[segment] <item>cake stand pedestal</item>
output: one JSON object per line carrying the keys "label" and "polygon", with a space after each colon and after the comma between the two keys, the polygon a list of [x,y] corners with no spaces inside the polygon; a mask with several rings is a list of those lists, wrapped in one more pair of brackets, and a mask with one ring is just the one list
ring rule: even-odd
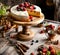
{"label": "cake stand pedestal", "polygon": [[34,33],[29,29],[29,25],[30,26],[36,25],[42,22],[43,22],[44,18],[44,14],[42,12],[40,18],[32,17],[36,20],[34,20],[30,22],[25,22],[17,21],[13,19],[9,18],[9,20],[17,25],[21,25],[22,27],[22,31],[19,32],[19,33],[15,36],[21,40],[26,41],[30,40],[34,37]]}

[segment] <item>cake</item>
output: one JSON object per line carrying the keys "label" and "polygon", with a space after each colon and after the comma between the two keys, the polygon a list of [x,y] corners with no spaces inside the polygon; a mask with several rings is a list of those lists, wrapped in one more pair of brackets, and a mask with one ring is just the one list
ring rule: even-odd
{"label": "cake", "polygon": [[12,7],[11,8],[9,15],[11,17],[15,20],[19,21],[23,21],[26,22],[24,21],[28,22],[31,21],[33,17],[39,17],[40,19],[41,9],[39,6],[32,4],[28,3],[30,2],[25,2],[23,3],[22,3],[18,5],[16,5]]}

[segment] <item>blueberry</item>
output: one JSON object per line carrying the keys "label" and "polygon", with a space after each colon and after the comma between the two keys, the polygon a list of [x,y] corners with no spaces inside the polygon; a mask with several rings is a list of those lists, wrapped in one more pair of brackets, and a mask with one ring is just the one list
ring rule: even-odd
{"label": "blueberry", "polygon": [[33,43],[30,44],[33,45]]}
{"label": "blueberry", "polygon": [[40,41],[36,40],[36,44],[37,43]]}
{"label": "blueberry", "polygon": [[31,41],[34,42],[34,40]]}

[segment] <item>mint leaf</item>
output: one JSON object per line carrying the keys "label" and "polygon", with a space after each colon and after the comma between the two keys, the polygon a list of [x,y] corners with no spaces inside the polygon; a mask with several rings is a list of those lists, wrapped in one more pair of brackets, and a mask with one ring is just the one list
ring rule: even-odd
{"label": "mint leaf", "polygon": [[0,15],[5,15],[6,14],[6,10],[3,6],[0,10]]}
{"label": "mint leaf", "polygon": [[50,55],[50,51],[47,51],[47,55]]}

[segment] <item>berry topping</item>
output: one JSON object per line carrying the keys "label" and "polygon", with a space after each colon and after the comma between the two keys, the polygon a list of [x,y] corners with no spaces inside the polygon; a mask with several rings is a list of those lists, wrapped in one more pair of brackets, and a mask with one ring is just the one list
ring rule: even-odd
{"label": "berry topping", "polygon": [[29,7],[27,6],[31,5],[27,2],[24,3],[25,7]]}
{"label": "berry topping", "polygon": [[35,9],[35,7],[36,6],[32,5],[33,9]]}
{"label": "berry topping", "polygon": [[35,8],[32,6],[30,6],[30,9],[33,10]]}
{"label": "berry topping", "polygon": [[20,7],[24,7],[24,3],[22,3],[18,6]]}
{"label": "berry topping", "polygon": [[18,10],[16,11],[20,11],[20,7],[15,8]]}
{"label": "berry topping", "polygon": [[23,11],[26,11],[26,8],[23,8]]}
{"label": "berry topping", "polygon": [[52,46],[49,46],[49,51],[50,51],[54,48]]}
{"label": "berry topping", "polygon": [[33,16],[29,16],[29,19],[32,20]]}
{"label": "berry topping", "polygon": [[28,2],[29,7],[30,5],[30,3]]}

